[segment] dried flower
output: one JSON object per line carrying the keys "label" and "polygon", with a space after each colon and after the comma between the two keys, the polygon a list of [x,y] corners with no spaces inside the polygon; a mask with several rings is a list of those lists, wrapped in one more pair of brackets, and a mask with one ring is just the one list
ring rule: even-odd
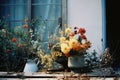
{"label": "dried flower", "polygon": [[72,30],[68,27],[65,31],[65,33],[69,34],[71,31]]}

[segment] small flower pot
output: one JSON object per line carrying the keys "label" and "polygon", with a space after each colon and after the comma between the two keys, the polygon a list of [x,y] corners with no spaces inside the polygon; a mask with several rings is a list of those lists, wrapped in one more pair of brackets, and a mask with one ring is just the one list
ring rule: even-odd
{"label": "small flower pot", "polygon": [[26,65],[25,63],[25,67],[23,71],[24,72],[37,72],[38,70],[38,66],[39,62],[36,63],[35,60],[29,59],[28,58]]}
{"label": "small flower pot", "polygon": [[73,72],[77,73],[81,73],[82,72],[82,68],[86,67],[85,66],[84,55],[76,55],[68,57],[68,66]]}

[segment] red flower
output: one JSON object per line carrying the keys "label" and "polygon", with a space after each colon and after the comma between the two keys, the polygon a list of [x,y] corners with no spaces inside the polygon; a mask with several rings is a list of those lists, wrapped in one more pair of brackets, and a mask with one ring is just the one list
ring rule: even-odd
{"label": "red flower", "polygon": [[19,40],[16,38],[12,38],[12,42],[17,42]]}
{"label": "red flower", "polygon": [[83,34],[86,32],[85,28],[80,28],[78,31],[78,33]]}
{"label": "red flower", "polygon": [[67,57],[70,57],[70,54],[68,53],[64,55]]}
{"label": "red flower", "polygon": [[82,38],[83,39],[87,39],[87,38],[84,34],[79,36]]}
{"label": "red flower", "polygon": [[28,25],[23,25],[23,28],[26,28],[24,29],[28,28]]}

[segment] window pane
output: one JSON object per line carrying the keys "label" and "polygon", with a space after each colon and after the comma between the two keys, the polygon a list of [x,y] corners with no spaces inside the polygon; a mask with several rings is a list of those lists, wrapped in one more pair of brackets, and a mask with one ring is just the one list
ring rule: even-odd
{"label": "window pane", "polygon": [[23,21],[10,21],[10,25],[11,29],[17,27],[21,27],[21,29],[24,23]]}
{"label": "window pane", "polygon": [[39,6],[32,6],[32,16],[35,17],[42,16],[44,20],[45,19],[49,19],[47,20],[51,19],[52,20],[59,19],[57,18],[61,16],[61,6],[53,5],[41,5]]}
{"label": "window pane", "polygon": [[[49,53],[50,50],[48,48],[48,43],[52,41],[48,38],[50,36],[48,35],[53,35],[54,34],[58,35],[59,31],[58,30],[58,26],[55,25],[58,25],[58,20],[53,20],[43,21],[41,20],[40,24],[36,25],[38,24],[34,25],[35,29],[35,34],[37,34],[37,36],[41,36],[41,40],[42,44],[41,43],[42,48],[47,52],[45,53]],[[43,22],[44,22],[44,23],[43,24]]]}
{"label": "window pane", "polygon": [[32,3],[48,3],[46,4],[51,3],[60,3],[61,5],[61,0],[32,0]]}
{"label": "window pane", "polygon": [[19,4],[23,3],[21,4],[25,3],[28,3],[28,0],[0,0],[0,3],[5,4],[17,4],[15,3]]}
{"label": "window pane", "polygon": [[53,35],[54,34],[56,29],[58,26],[58,18],[62,16],[61,12],[62,14],[61,0],[33,0],[32,7],[32,12],[31,14],[32,18],[36,18],[41,17],[41,20],[45,20],[45,24],[41,26],[41,28],[38,27],[39,25],[34,26],[34,27],[37,33],[38,32],[42,32],[38,34],[41,34],[42,44],[42,48],[45,49],[46,53],[49,53],[48,46],[49,38],[48,40],[49,35]]}
{"label": "window pane", "polygon": [[[0,18],[1,18],[5,17],[8,22],[10,22],[14,23],[14,25],[13,23],[11,27],[19,26],[17,25],[22,24],[21,20],[22,22],[25,18],[26,17],[28,16],[28,0],[0,0],[0,13],[1,11]],[[17,23],[15,22],[20,22],[18,23],[20,24]]]}

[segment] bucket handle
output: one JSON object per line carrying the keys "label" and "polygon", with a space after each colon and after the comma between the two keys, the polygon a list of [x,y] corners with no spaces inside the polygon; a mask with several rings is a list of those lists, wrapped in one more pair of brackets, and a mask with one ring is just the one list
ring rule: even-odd
{"label": "bucket handle", "polygon": [[34,61],[36,62],[37,66],[39,65],[40,61],[38,58],[35,58]]}

